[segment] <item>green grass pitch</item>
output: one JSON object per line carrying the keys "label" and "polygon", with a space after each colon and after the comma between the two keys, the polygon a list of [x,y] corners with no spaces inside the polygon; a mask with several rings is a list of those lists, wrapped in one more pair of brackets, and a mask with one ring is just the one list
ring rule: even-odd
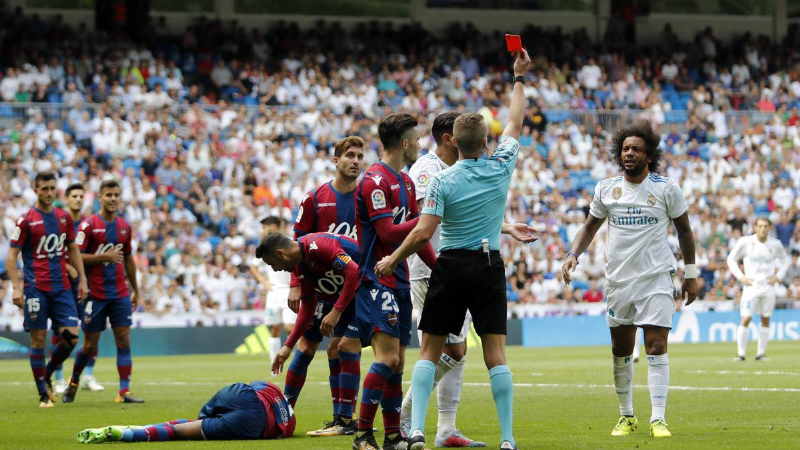
{"label": "green grass pitch", "polygon": [[[656,441],[649,436],[649,396],[646,386],[647,362],[636,363],[634,403],[640,423],[639,430],[624,439],[608,436],[619,414],[612,382],[610,349],[606,347],[561,348],[508,348],[508,358],[515,382],[515,434],[520,448],[653,448],[687,448],[698,449],[743,448],[800,449],[800,359],[797,342],[775,342],[770,344],[771,362],[733,362],[734,344],[671,345],[671,387],[666,416],[674,438]],[[204,402],[226,383],[263,379],[283,385],[283,377],[271,377],[265,357],[223,355],[152,357],[134,358],[132,392],[148,401],[143,405],[114,405],[117,376],[113,358],[100,358],[95,375],[108,388],[102,393],[80,391],[75,404],[58,404],[53,409],[39,410],[28,360],[0,361],[0,448],[58,448],[87,447],[76,442],[75,434],[84,428],[115,424],[146,424],[181,418],[194,418]],[[352,437],[306,438],[305,431],[319,427],[330,415],[326,356],[320,352],[309,369],[307,381],[296,410],[298,421],[295,437],[281,441],[140,443],[135,447],[189,447],[303,449],[350,449]],[[499,432],[487,376],[479,350],[470,348],[458,423],[465,435],[488,442],[490,448],[499,446]],[[431,444],[436,424],[435,395],[429,412],[426,433]],[[405,379],[408,383],[417,352],[408,351]],[[367,348],[362,366],[362,376],[367,372],[372,354]]]}

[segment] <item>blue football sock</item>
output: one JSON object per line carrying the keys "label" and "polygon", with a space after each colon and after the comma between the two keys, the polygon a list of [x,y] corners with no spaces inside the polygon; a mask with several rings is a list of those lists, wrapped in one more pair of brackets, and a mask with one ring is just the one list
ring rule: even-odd
{"label": "blue football sock", "polygon": [[419,430],[424,432],[426,415],[431,393],[433,388],[435,372],[435,363],[427,360],[418,360],[415,365],[412,375],[412,390],[413,394],[411,431]]}
{"label": "blue football sock", "polygon": [[95,349],[93,354],[89,358],[87,363],[83,372],[83,375],[87,377],[92,377],[94,372],[94,369],[97,358],[98,353],[98,349]]}
{"label": "blue football sock", "polygon": [[[494,366],[489,372],[492,392],[495,403],[501,430],[501,441],[508,441],[515,446],[513,435],[513,384],[511,372],[507,365]],[[415,402],[417,392],[414,390]]]}

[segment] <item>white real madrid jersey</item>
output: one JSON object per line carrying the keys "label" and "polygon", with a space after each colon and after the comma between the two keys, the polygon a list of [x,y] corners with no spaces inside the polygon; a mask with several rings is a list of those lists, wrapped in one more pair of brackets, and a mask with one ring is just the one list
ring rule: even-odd
{"label": "white real madrid jersey", "polygon": [[[768,282],[771,277],[776,276],[782,279],[788,267],[787,255],[781,242],[769,236],[765,242],[760,242],[757,236],[754,234],[740,238],[729,255],[727,261],[730,270],[738,280],[747,277],[753,281],[753,285],[745,288],[756,293],[768,293],[771,287]],[[738,262],[743,260],[744,268],[744,274],[739,267]]]}
{"label": "white real madrid jersey", "polygon": [[684,214],[688,208],[682,192],[674,180],[651,173],[639,184],[629,183],[621,176],[604,180],[596,185],[594,197],[590,207],[590,214],[599,219],[607,218],[608,225],[606,277],[612,285],[626,284],[641,278],[655,275],[673,270],[674,256],[669,247],[667,238],[671,220]]}
{"label": "white real madrid jersey", "polygon": [[[445,162],[441,160],[435,152],[431,151],[419,158],[411,168],[409,174],[415,184],[416,196],[416,200],[424,199],[427,191],[427,187],[435,174],[449,167]],[[409,265],[410,267],[410,280],[417,280],[430,277],[431,269],[415,254],[410,257]],[[440,231],[441,226],[438,226],[430,242],[433,248],[438,254],[440,245]]]}

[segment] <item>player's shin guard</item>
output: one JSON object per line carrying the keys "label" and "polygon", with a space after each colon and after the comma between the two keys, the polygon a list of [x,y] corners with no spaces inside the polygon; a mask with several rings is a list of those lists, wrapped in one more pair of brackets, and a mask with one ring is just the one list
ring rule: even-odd
{"label": "player's shin guard", "polygon": [[[55,350],[61,340],[61,338],[56,331],[52,331],[50,351],[51,355]],[[62,370],[64,365],[61,365],[55,368],[54,375],[56,380],[63,380],[63,374]]]}
{"label": "player's shin guard", "polygon": [[444,376],[438,384],[437,390],[438,408],[438,412],[437,435],[442,436],[449,433],[456,428],[456,416],[462,389],[463,376],[466,357],[457,362],[448,356],[443,354],[442,358],[437,366],[437,372],[445,357],[454,365]]}
{"label": "player's shin guard", "polygon": [[89,361],[91,361],[92,357],[88,355],[80,348],[76,353],[72,376],[70,382],[73,384],[78,384],[80,380],[81,375]]}
{"label": "player's shin guard", "polygon": [[626,416],[634,416],[633,397],[633,388],[632,384],[634,375],[634,366],[632,363],[632,356],[619,357],[613,356],[613,366],[614,384],[620,407],[620,414]]}
{"label": "player's shin guard", "polygon": [[329,382],[331,393],[333,408],[333,415],[336,416],[340,410],[339,387],[339,380],[341,369],[340,359],[338,358],[333,359],[329,358],[328,360],[329,364]]}
{"label": "player's shin guard", "polygon": [[89,357],[85,366],[83,373],[85,376],[89,377],[93,376],[95,364],[97,360],[98,356],[99,349],[96,347],[91,357]]}
{"label": "player's shin guard", "polygon": [[352,418],[360,384],[360,363],[361,357],[360,353],[356,353],[340,351],[340,359],[341,371],[339,377],[339,409],[336,413],[336,415],[348,420]]}
{"label": "player's shin guard", "polygon": [[300,351],[296,351],[287,371],[284,391],[284,395],[287,399],[293,408],[305,383],[308,367],[313,359],[313,355],[306,354]]}
{"label": "player's shin guard", "polygon": [[117,367],[119,375],[120,385],[119,395],[123,395],[130,390],[130,384],[132,369],[132,364],[131,351],[130,347],[117,347]]}
{"label": "player's shin guard", "polygon": [[45,380],[46,376],[45,349],[41,348],[35,348],[31,347],[29,355],[30,364],[37,389],[39,395],[47,393],[47,388]]}
{"label": "player's shin guard", "polygon": [[400,412],[403,398],[402,385],[403,373],[397,374],[393,373],[389,378],[386,384],[381,402],[381,407],[384,424],[385,435],[389,436],[400,431]]}
{"label": "player's shin guard", "polygon": [[513,384],[512,375],[510,369],[507,365],[494,366],[489,372],[492,392],[495,403],[501,430],[501,441],[508,441],[515,447],[515,441],[513,437]]}
{"label": "player's shin guard", "polygon": [[741,325],[737,329],[737,346],[738,356],[744,357],[746,355],[746,351],[749,335],[749,328]]}
{"label": "player's shin guard", "polygon": [[769,326],[764,326],[759,326],[759,331],[757,347],[757,355],[765,355],[769,337]]}
{"label": "player's shin guard", "polygon": [[668,353],[660,355],[648,355],[648,381],[651,400],[652,412],[650,421],[661,420],[665,420],[665,412],[667,400],[669,384],[669,364]]}
{"label": "player's shin guard", "polygon": [[69,357],[74,347],[74,345],[70,339],[61,339],[59,343],[53,351],[51,355],[51,358],[46,367],[46,376],[50,377],[56,369],[58,367],[62,365],[65,360]]}
{"label": "player's shin guard", "polygon": [[412,405],[411,424],[411,432],[419,430],[424,432],[426,415],[432,389],[433,389],[436,367],[433,362],[426,360],[418,360],[415,364],[412,376],[412,389],[414,393],[414,397]]}
{"label": "player's shin guard", "polygon": [[365,378],[362,392],[362,396],[359,415],[358,429],[360,432],[365,431],[371,431],[378,406],[381,402],[384,392],[386,384],[392,375],[392,371],[386,364],[375,362],[371,366],[369,371]]}

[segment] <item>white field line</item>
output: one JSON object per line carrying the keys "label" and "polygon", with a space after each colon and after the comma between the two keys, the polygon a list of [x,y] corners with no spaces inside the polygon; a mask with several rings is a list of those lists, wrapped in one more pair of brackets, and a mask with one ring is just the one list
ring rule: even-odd
{"label": "white field line", "polygon": [[[747,387],[715,387],[711,386],[707,387],[697,386],[670,386],[669,390],[688,391],[724,391],[747,392],[771,392],[800,393],[800,388],[769,388]],[[550,383],[515,383],[514,386],[520,388],[567,388],[590,389],[613,389],[615,385],[607,384],[572,384]],[[230,381],[206,382],[184,381],[139,381],[134,384],[153,386],[222,386],[234,383]],[[462,385],[470,387],[490,387],[491,383],[481,382],[466,382]],[[4,382],[0,382],[0,385],[22,386],[29,385],[31,382],[9,381]],[[327,386],[328,382],[319,381],[306,383]],[[638,384],[633,387],[640,389],[648,388],[648,386]],[[112,382],[104,382],[103,385],[113,386],[117,384]],[[410,382],[404,382],[404,384],[410,384]]]}
{"label": "white field line", "polygon": [[697,370],[689,370],[686,372],[696,374],[714,374],[725,375],[729,374],[758,375],[783,375],[800,376],[800,372],[774,371],[735,371],[725,370],[719,371]]}

